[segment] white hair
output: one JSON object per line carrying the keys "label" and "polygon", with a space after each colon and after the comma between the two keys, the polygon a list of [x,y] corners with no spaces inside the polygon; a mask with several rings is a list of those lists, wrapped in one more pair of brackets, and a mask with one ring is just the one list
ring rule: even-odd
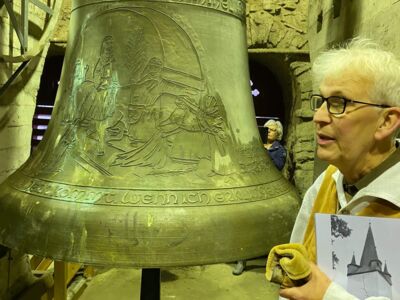
{"label": "white hair", "polygon": [[279,120],[269,119],[263,126],[263,127],[267,127],[271,125],[276,125],[277,133],[277,140],[281,141],[283,134],[283,127],[280,121]]}
{"label": "white hair", "polygon": [[321,82],[328,76],[337,76],[346,71],[355,71],[360,77],[371,81],[372,85],[369,92],[369,97],[377,103],[393,106],[400,106],[400,62],[393,53],[380,49],[378,45],[370,40],[358,37],[345,44],[322,53],[316,58],[312,68],[313,78],[314,85],[320,86]]}

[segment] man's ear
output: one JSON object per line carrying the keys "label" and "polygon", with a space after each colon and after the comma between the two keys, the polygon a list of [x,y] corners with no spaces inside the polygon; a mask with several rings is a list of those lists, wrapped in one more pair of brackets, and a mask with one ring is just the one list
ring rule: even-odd
{"label": "man's ear", "polygon": [[380,126],[378,128],[375,134],[375,138],[379,140],[381,140],[385,139],[390,136],[394,135],[400,127],[400,107],[388,107],[390,108],[386,108],[382,115]]}

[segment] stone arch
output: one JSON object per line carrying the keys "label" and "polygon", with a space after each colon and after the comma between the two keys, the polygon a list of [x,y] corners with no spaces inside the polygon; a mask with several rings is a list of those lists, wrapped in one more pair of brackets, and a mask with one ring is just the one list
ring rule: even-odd
{"label": "stone arch", "polygon": [[284,140],[288,155],[288,159],[283,171],[284,176],[295,185],[301,195],[305,193],[306,189],[311,185],[313,178],[314,152],[314,134],[312,118],[312,113],[309,107],[309,96],[312,90],[310,71],[310,66],[308,53],[296,52],[281,52],[265,49],[250,49],[249,54],[250,60],[262,65],[267,70],[272,74],[266,76],[266,81],[272,75],[280,89],[282,93],[280,100],[284,110],[283,116],[281,120],[284,127]]}

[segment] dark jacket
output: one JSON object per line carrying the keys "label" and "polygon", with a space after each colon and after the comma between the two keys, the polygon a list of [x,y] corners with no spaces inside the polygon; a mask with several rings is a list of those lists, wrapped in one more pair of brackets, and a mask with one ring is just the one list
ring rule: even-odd
{"label": "dark jacket", "polygon": [[273,162],[278,169],[278,170],[282,170],[285,164],[286,160],[286,151],[284,147],[277,141],[274,141],[272,145],[268,151],[268,153]]}

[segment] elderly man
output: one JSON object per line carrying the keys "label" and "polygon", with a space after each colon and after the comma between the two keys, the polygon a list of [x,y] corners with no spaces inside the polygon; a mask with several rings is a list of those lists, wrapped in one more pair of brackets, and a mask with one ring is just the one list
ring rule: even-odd
{"label": "elderly man", "polygon": [[[318,212],[325,213],[400,218],[400,149],[396,143],[396,137],[400,128],[400,63],[392,54],[379,49],[375,44],[367,40],[357,38],[342,48],[331,50],[321,54],[315,61],[313,68],[314,81],[319,87],[319,94],[311,95],[311,107],[315,111],[314,120],[316,128],[317,156],[331,165],[321,174],[307,192],[295,223],[290,242],[303,244],[311,261],[315,262],[316,256],[314,214]],[[306,279],[306,283],[298,287],[281,288],[280,296],[290,299],[358,299],[330,280],[314,263],[310,263],[311,272]]]}

